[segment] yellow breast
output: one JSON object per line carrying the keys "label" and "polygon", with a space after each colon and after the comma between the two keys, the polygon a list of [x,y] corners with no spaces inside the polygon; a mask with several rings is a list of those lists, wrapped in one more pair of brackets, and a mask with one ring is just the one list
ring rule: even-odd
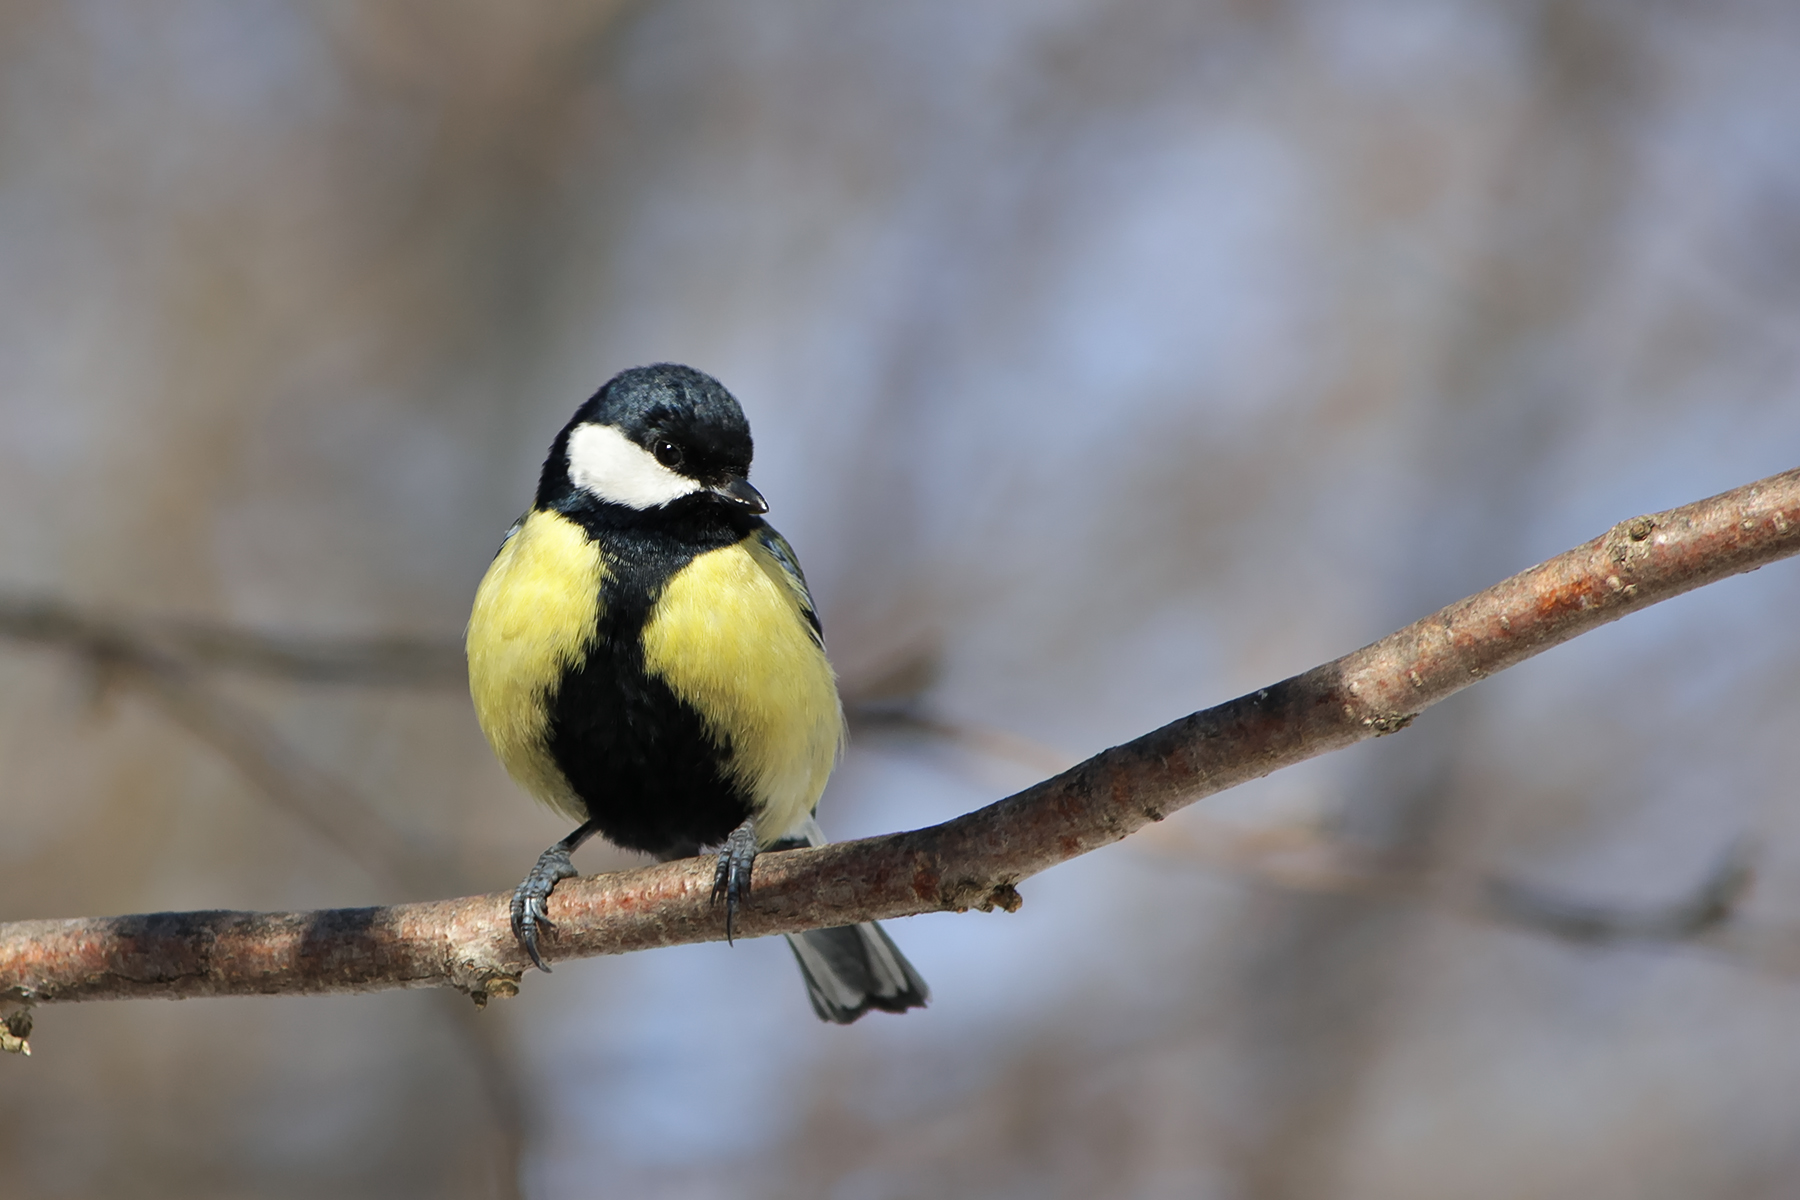
{"label": "yellow breast", "polygon": [[699,556],[668,582],[643,631],[644,665],[701,714],[711,736],[730,748],[729,769],[735,780],[756,798],[759,838],[766,845],[791,831],[815,806],[840,751],[845,727],[832,671],[804,616],[802,596],[770,552],[753,538]]}
{"label": "yellow breast", "polygon": [[597,626],[605,569],[599,549],[577,524],[554,512],[533,511],[501,549],[478,588],[466,636],[470,688],[478,721],[505,770],[530,794],[572,820],[586,820],[586,811],[550,755],[546,744],[550,694],[565,670],[582,662]]}

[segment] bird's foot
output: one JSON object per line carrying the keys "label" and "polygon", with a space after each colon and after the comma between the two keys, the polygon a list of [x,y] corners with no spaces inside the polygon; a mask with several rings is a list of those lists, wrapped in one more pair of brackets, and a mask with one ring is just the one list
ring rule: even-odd
{"label": "bird's foot", "polygon": [[740,905],[747,907],[753,864],[758,851],[754,817],[744,821],[729,834],[718,854],[712,897],[715,904],[723,897],[726,907],[726,930],[728,944],[732,944],[736,912]]}
{"label": "bird's foot", "polygon": [[545,906],[547,899],[558,882],[578,874],[570,859],[570,848],[560,842],[543,853],[527,877],[514,891],[511,902],[511,928],[516,938],[538,968],[546,973],[551,971],[538,950],[539,929],[552,930],[555,924],[548,918]]}

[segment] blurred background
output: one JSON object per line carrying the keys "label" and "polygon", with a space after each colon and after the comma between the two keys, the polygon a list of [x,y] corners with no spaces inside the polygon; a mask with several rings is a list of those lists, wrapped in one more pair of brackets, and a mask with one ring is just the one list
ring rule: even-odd
{"label": "blurred background", "polygon": [[[474,587],[568,412],[619,368],[670,359],[716,373],[743,401],[759,440],[755,480],[808,568],[856,726],[821,813],[833,837],[917,827],[978,806],[1108,745],[1341,654],[1622,521],[1800,465],[1800,8],[1780,0],[995,0],[846,6],[807,0],[6,2],[0,33],[0,920],[178,909],[350,906],[510,888],[564,827],[506,781],[474,725],[455,650]],[[1019,914],[921,916],[890,928],[935,989],[926,1012],[820,1026],[780,941],[693,947],[563,965],[481,1013],[453,994],[75,1005],[38,1010],[33,1057],[0,1060],[0,1193],[8,1197],[556,1197],[1769,1198],[1800,1194],[1800,812],[1795,803],[1800,564],[1787,562],[1654,608],[1482,684],[1388,737],[1211,799],[1134,838],[1028,881]],[[595,844],[583,870],[636,861]]]}

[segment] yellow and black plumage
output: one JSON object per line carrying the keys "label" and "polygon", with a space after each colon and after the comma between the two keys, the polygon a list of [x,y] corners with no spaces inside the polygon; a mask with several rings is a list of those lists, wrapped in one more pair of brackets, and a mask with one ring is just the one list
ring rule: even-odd
{"label": "yellow and black plumage", "polygon": [[[509,533],[477,592],[466,639],[471,690],[479,722],[504,767],[527,792],[581,825],[543,855],[513,897],[513,930],[539,967],[544,902],[558,880],[575,874],[568,855],[593,833],[667,860],[719,845],[718,888],[730,914],[746,893],[756,850],[822,841],[812,814],[843,743],[843,716],[812,601],[792,549],[760,516],[768,506],[747,480],[753,450],[748,425],[736,400],[715,379],[689,368],[665,364],[622,372],[580,407],[552,444],[531,510]],[[925,1003],[927,986],[873,923],[790,937],[820,1017],[846,1023],[871,1008],[899,1011]]]}

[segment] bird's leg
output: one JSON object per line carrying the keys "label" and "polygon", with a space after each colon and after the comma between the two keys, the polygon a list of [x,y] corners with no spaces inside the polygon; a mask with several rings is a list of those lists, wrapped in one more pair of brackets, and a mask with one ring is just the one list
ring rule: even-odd
{"label": "bird's leg", "polygon": [[540,925],[546,930],[555,928],[546,913],[545,902],[558,881],[578,874],[570,859],[570,854],[597,831],[597,822],[589,820],[543,853],[523,882],[515,889],[510,906],[512,931],[535,965],[546,973],[552,972],[538,951],[538,934]]}
{"label": "bird's leg", "polygon": [[747,906],[753,864],[758,851],[755,817],[746,819],[729,834],[719,851],[711,900],[715,904],[723,897],[726,905],[726,929],[728,944],[733,941],[735,913],[740,905]]}

